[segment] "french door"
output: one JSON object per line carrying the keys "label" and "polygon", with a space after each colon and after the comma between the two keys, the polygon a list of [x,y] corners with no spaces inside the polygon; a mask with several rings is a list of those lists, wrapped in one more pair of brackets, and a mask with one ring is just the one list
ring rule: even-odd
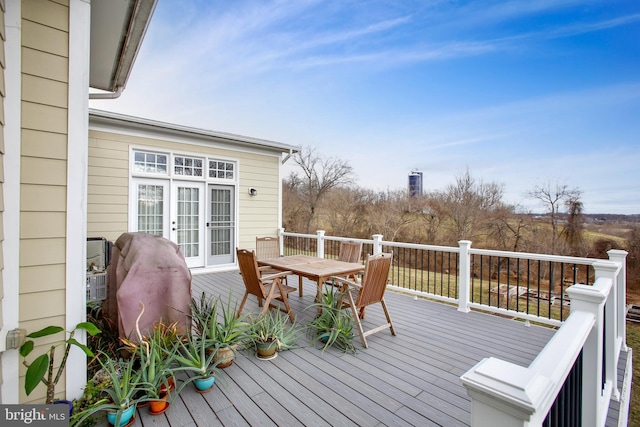
{"label": "french door", "polygon": [[185,258],[188,267],[199,267],[204,266],[204,241],[203,237],[204,223],[204,183],[192,182],[174,181],[172,185],[172,199],[170,240],[174,241],[179,247]]}
{"label": "french door", "polygon": [[236,209],[235,204],[235,187],[231,185],[206,184],[202,182],[135,178],[132,204],[132,230],[149,233],[166,238],[176,243],[184,256],[188,267],[203,267],[234,263],[234,258],[236,229],[235,224]]}
{"label": "french door", "polygon": [[235,237],[235,205],[234,186],[208,184],[208,191],[207,232],[207,265],[213,265],[230,263],[234,263]]}
{"label": "french door", "polygon": [[144,232],[169,239],[169,185],[168,181],[153,179],[136,179],[134,184],[135,192],[135,198],[131,203],[133,219],[133,231],[137,231]]}

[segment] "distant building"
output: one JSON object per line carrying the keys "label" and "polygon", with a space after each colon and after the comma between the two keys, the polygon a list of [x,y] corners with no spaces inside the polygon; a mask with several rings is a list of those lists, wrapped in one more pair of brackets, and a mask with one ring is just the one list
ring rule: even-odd
{"label": "distant building", "polygon": [[410,197],[415,197],[423,195],[423,173],[415,170],[409,174],[408,179],[408,188]]}

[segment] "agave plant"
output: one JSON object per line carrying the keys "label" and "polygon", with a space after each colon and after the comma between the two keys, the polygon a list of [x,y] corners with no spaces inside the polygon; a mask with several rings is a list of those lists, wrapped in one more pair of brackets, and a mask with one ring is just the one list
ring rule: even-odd
{"label": "agave plant", "polygon": [[333,346],[344,352],[352,353],[356,353],[356,348],[353,343],[355,322],[350,312],[342,309],[342,302],[344,294],[338,290],[333,286],[329,286],[325,293],[322,295],[322,299],[308,307],[318,309],[319,312],[313,320],[307,326],[308,334],[312,340],[319,342],[323,345],[323,351]]}
{"label": "agave plant", "polygon": [[254,314],[249,316],[250,322],[250,327],[247,335],[249,342],[255,346],[259,343],[276,342],[277,352],[295,347],[295,344],[300,336],[301,330],[295,322],[291,323],[288,315],[278,310],[269,310],[265,313]]}
{"label": "agave plant", "polygon": [[135,396],[137,392],[145,388],[141,378],[140,372],[134,370],[134,359],[122,360],[115,360],[107,355],[102,354],[97,359],[101,366],[101,371],[108,379],[109,386],[101,390],[105,396],[80,412],[73,414],[70,421],[71,425],[81,425],[87,418],[100,411],[115,412],[115,421],[112,425],[120,425],[123,415],[136,403]]}

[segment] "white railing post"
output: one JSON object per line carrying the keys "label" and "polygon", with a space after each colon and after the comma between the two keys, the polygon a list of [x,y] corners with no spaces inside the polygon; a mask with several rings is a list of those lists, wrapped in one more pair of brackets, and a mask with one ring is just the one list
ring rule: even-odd
{"label": "white railing post", "polygon": [[285,229],[283,228],[278,228],[278,232],[277,232],[279,243],[279,253],[282,255],[284,255],[284,233]]}
{"label": "white railing post", "polygon": [[527,368],[492,357],[484,359],[463,375],[461,380],[472,400],[471,427],[528,427],[533,418],[554,385],[549,379]]}
{"label": "white railing post", "polygon": [[325,231],[323,230],[318,230],[316,231],[317,237],[317,257],[320,258],[324,258],[324,239]]}
{"label": "white railing post", "polygon": [[468,240],[459,240],[459,265],[458,280],[459,292],[458,311],[466,313],[470,311],[469,303],[470,301],[470,292],[471,262],[469,250],[472,242]]}
{"label": "white railing post", "polygon": [[614,262],[619,265],[620,269],[617,277],[616,296],[617,328],[617,337],[620,341],[621,347],[626,352],[628,349],[626,342],[626,258],[628,253],[623,250],[615,250],[615,249],[607,252],[609,256],[609,260]]}
{"label": "white railing post", "polygon": [[373,242],[373,254],[371,255],[376,255],[382,253],[382,243],[383,235],[381,234],[375,234],[372,236]]}
{"label": "white railing post", "polygon": [[595,272],[595,279],[602,278],[611,281],[612,285],[605,303],[604,318],[604,323],[606,330],[604,333],[605,340],[603,343],[605,354],[606,362],[604,367],[605,371],[605,388],[607,394],[611,393],[611,397],[618,402],[620,396],[620,392],[617,386],[617,366],[621,341],[618,339],[617,326],[617,275],[619,268],[617,263],[603,262],[594,264]]}
{"label": "white railing post", "polygon": [[609,397],[603,398],[604,390],[602,383],[602,363],[603,351],[605,344],[603,339],[604,323],[604,307],[610,290],[609,286],[611,282],[603,280],[602,276],[608,270],[617,267],[612,263],[606,261],[593,263],[596,279],[593,286],[578,284],[571,286],[567,290],[571,303],[571,312],[578,311],[590,313],[595,317],[595,324],[588,336],[583,348],[582,403],[582,420],[594,420],[594,426],[603,426],[607,412]]}

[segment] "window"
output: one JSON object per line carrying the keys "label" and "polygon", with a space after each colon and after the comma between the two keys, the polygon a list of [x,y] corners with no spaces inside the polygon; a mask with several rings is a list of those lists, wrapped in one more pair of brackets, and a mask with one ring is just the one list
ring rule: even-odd
{"label": "window", "polygon": [[167,160],[168,156],[166,154],[162,154],[149,152],[135,151],[134,154],[134,172],[141,173],[147,173],[167,175]]}
{"label": "window", "polygon": [[199,158],[180,156],[175,155],[174,158],[174,175],[184,176],[203,177],[203,160]]}
{"label": "window", "polygon": [[216,160],[209,160],[209,178],[215,178],[229,180],[233,180],[235,177],[235,172],[234,163]]}
{"label": "window", "polygon": [[158,236],[163,236],[164,214],[164,187],[161,185],[156,185],[138,184],[138,196],[137,200],[138,206],[138,216],[137,220],[138,224],[137,230]]}

